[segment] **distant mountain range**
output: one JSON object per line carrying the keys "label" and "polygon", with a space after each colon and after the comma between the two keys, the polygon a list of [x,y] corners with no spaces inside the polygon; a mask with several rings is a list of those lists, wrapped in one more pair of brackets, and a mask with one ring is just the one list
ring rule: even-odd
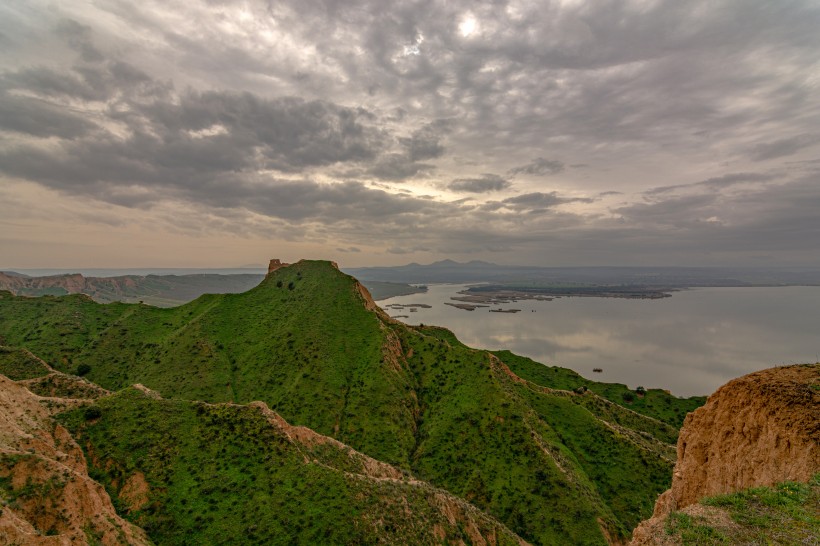
{"label": "distant mountain range", "polygon": [[[202,273],[193,274],[141,275],[134,274],[105,277],[85,276],[79,273],[61,274],[34,277],[16,272],[0,272],[0,290],[7,290],[17,295],[28,296],[39,296],[48,295],[57,296],[80,293],[90,296],[99,303],[108,303],[116,301],[136,303],[140,302],[161,307],[177,306],[190,301],[206,293],[219,294],[244,292],[259,284],[266,275],[258,273],[232,274]],[[406,284],[375,281],[368,281],[364,284],[376,300],[396,296],[424,292],[423,288],[412,287]]]}
{"label": "distant mountain range", "polygon": [[[343,270],[360,279],[376,300],[424,291],[409,285],[433,283],[491,283],[495,289],[538,290],[546,287],[553,291],[567,287],[628,286],[639,291],[641,287],[662,290],[689,287],[724,286],[765,286],[820,285],[820,268],[714,268],[692,267],[563,267],[505,266],[483,261],[458,262],[451,260],[444,260],[425,265],[412,263],[403,266],[350,268]],[[59,270],[0,271],[0,290],[8,290],[17,295],[35,296],[83,293],[102,303],[118,301],[147,304],[163,307],[177,306],[208,293],[240,293],[258,285],[264,277],[264,272],[255,268],[211,269],[86,270],[70,273],[53,273]],[[46,272],[53,274],[32,276]]]}
{"label": "distant mountain range", "polygon": [[344,271],[362,280],[373,280],[406,283],[458,283],[481,282],[516,283],[526,282],[543,284],[560,283],[611,285],[661,286],[666,287],[820,285],[820,268],[778,267],[615,267],[559,267],[507,266],[481,261],[473,261],[462,263],[451,260],[444,260],[425,265],[411,263],[403,266],[348,268]]}
{"label": "distant mountain range", "polygon": [[62,295],[80,293],[88,295],[100,303],[107,303],[115,301],[136,302],[141,301],[148,304],[163,306],[177,305],[194,299],[205,293],[234,293],[246,291],[255,286],[265,277],[260,274],[221,275],[217,274],[160,275],[128,275],[112,277],[87,277],[78,273],[38,277],[32,277],[12,272],[0,272],[0,289],[27,296]]}

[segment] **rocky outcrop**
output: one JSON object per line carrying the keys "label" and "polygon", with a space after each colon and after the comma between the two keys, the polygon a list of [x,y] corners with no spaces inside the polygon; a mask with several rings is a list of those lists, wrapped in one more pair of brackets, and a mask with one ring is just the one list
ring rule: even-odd
{"label": "rocky outcrop", "polygon": [[731,493],[756,486],[769,486],[786,481],[809,481],[820,469],[820,363],[766,369],[731,381],[716,391],[704,406],[687,415],[679,437],[672,487],[658,498],[652,519],[643,523],[635,531],[632,545],[656,544],[649,539],[649,528],[657,526],[658,522],[673,510],[679,510],[696,503],[703,497]]}
{"label": "rocky outcrop", "polygon": [[281,262],[281,259],[271,259],[269,263],[268,270],[267,274],[269,275],[275,271],[281,268],[286,267],[291,264]]}

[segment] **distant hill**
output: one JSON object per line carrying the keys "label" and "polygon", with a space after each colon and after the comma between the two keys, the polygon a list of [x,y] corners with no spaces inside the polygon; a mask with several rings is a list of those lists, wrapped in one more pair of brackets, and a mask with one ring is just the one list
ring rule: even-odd
{"label": "distant hill", "polygon": [[[140,302],[161,307],[177,306],[193,300],[206,293],[237,293],[246,291],[258,285],[264,277],[263,273],[227,274],[205,273],[174,275],[125,275],[110,277],[90,277],[77,273],[34,277],[14,272],[0,272],[0,290],[7,290],[17,295],[30,296],[81,294],[90,295],[96,302],[107,303],[116,301],[136,303]],[[367,286],[377,300],[395,296],[417,293],[426,290],[404,284],[374,281],[368,281]]]}
{"label": "distant hill", "polygon": [[[143,527],[156,543],[172,543],[194,526],[237,538],[248,524],[261,533],[268,502],[281,507],[301,530],[323,529],[323,511],[377,528],[374,537],[388,537],[402,519],[396,513],[374,524],[356,492],[342,474],[321,470],[340,456],[331,451],[305,456],[318,462],[303,468],[294,455],[280,496],[246,482],[253,476],[263,484],[273,476],[251,468],[282,453],[272,436],[267,453],[252,441],[263,422],[260,411],[230,406],[260,401],[289,423],[332,438],[369,457],[473,506],[532,544],[605,544],[626,539],[634,525],[651,514],[654,497],[669,487],[679,418],[704,400],[685,400],[654,390],[651,403],[626,408],[616,403],[625,387],[599,384],[511,355],[470,349],[445,329],[427,326],[411,327],[391,319],[378,308],[362,285],[327,262],[304,261],[278,270],[246,293],[207,295],[173,309],[121,303],[100,305],[85,295],[22,297],[0,292],[0,344],[28,349],[61,373],[79,373],[108,390],[119,391],[139,382],[169,401],[157,403],[131,391],[97,401],[101,425],[92,426],[97,413],[71,414],[63,422],[81,441],[90,462],[105,449],[113,463],[94,463],[95,473],[116,496],[130,473],[141,472],[155,493],[149,508],[117,512]],[[259,497],[232,505],[235,492],[259,491]],[[233,467],[235,454],[251,451],[245,468]],[[405,510],[401,504],[386,503],[384,510]],[[394,494],[412,499],[414,494],[407,488]],[[222,409],[181,400],[227,405]],[[319,496],[297,501],[308,490]],[[310,540],[321,542],[321,535],[307,535]],[[179,504],[189,494],[190,505]]]}
{"label": "distant hill", "polygon": [[259,283],[264,276],[257,274],[224,275],[214,274],[170,275],[130,275],[114,277],[86,277],[80,274],[66,274],[42,277],[14,276],[0,272],[0,289],[9,290],[18,295],[35,296],[47,295],[86,294],[102,304],[117,301],[135,302],[142,301],[149,304],[161,306],[177,305],[194,299],[205,293],[233,293],[246,291]]}

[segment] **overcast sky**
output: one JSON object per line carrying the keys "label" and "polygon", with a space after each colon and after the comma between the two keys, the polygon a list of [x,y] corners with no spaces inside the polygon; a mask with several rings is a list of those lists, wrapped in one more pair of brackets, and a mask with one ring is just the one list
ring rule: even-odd
{"label": "overcast sky", "polygon": [[0,268],[69,267],[224,267],[266,262],[269,257],[336,259],[342,266],[389,265],[446,258],[540,265],[820,265],[820,4],[817,0],[523,1],[238,1],[4,0],[0,5]]}

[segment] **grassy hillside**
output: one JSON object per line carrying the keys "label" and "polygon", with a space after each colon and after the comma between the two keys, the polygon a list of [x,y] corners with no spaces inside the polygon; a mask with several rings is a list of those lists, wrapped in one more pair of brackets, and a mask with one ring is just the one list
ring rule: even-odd
{"label": "grassy hillside", "polygon": [[509,530],[466,503],[363,456],[311,432],[294,430],[264,407],[161,400],[132,387],[98,401],[97,405],[63,414],[60,419],[86,449],[92,476],[105,485],[121,514],[147,531],[156,544],[427,544],[475,541],[477,537],[494,537],[500,545],[518,544],[518,539]]}
{"label": "grassy hillside", "polygon": [[633,404],[653,419],[609,402],[621,395],[607,394],[610,387],[587,382],[589,393],[575,394],[578,383],[549,381],[541,374],[550,368],[504,353],[492,354],[467,348],[445,329],[405,326],[376,311],[355,280],[324,262],[301,262],[277,271],[247,293],[204,296],[179,308],[159,309],[143,305],[97,304],[82,296],[27,298],[0,295],[0,343],[24,347],[62,371],[75,372],[82,366],[88,378],[113,391],[140,382],[169,398],[240,403],[262,400],[293,424],[305,425],[461,497],[501,520],[524,539],[539,544],[606,544],[604,533],[621,538],[650,513],[655,496],[669,486],[676,429],[661,420],[674,422],[676,399],[658,391],[650,404]]}
{"label": "grassy hillside", "polygon": [[45,376],[53,371],[48,365],[25,349],[7,347],[0,344],[0,374],[4,375],[10,379],[17,381]]}
{"label": "grassy hillside", "polygon": [[764,544],[775,545],[816,544],[820,536],[820,475],[816,475],[810,483],[785,482],[772,487],[759,487],[738,492],[733,494],[710,497],[679,512],[674,512],[667,517],[662,533],[665,539],[686,545]]}
{"label": "grassy hillside", "polygon": [[623,384],[595,382],[583,377],[572,370],[555,366],[546,366],[529,358],[520,356],[508,351],[494,351],[495,355],[504,360],[517,375],[540,385],[556,389],[575,390],[579,388],[585,388],[615,403],[664,422],[678,428],[682,425],[685,415],[705,403],[707,397],[678,398],[661,389],[646,389],[634,391]]}

